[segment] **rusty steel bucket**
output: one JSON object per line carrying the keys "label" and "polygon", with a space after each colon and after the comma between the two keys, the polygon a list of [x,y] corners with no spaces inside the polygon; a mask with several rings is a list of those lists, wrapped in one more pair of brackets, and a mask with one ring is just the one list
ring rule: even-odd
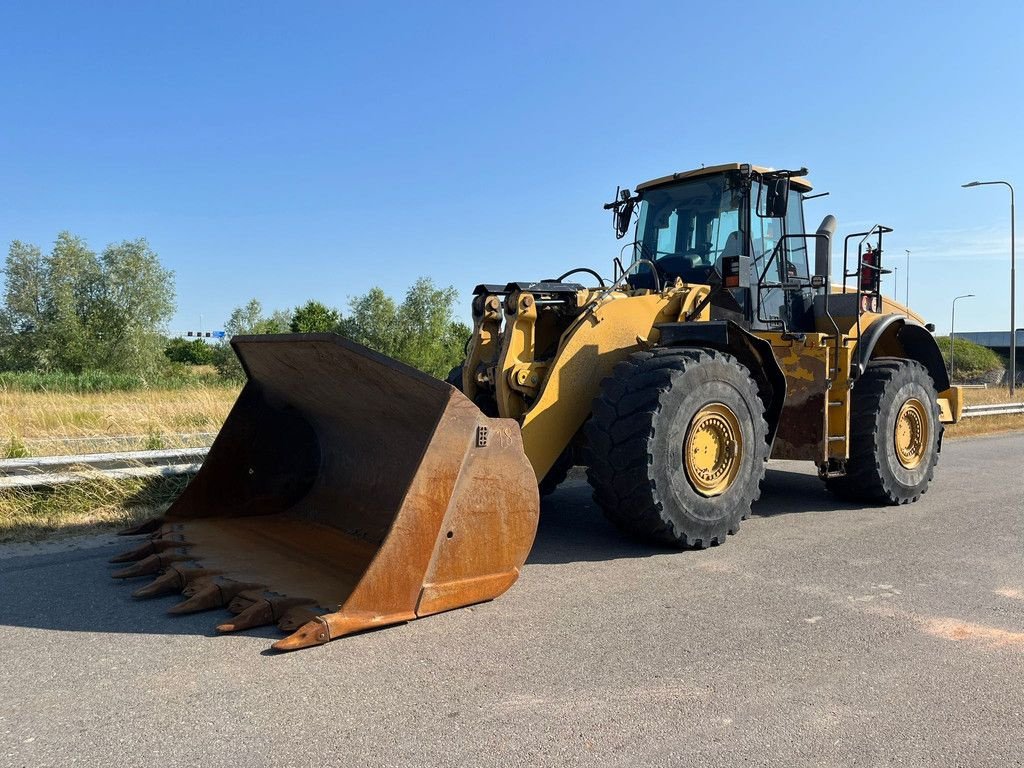
{"label": "rusty steel bucket", "polygon": [[113,574],[119,578],[158,574],[156,580],[133,593],[139,598],[182,592],[187,598],[170,610],[178,614],[224,606],[237,615],[216,627],[225,632],[274,623],[291,634],[272,645],[280,651],[314,646],[354,632],[389,625],[494,598],[513,585],[535,538],[540,501],[534,472],[523,451],[519,427],[514,420],[487,418],[458,389],[331,333],[237,337],[231,342],[249,378],[198,474],[163,516],[124,533],[150,535],[143,544],[111,561],[133,564]]}

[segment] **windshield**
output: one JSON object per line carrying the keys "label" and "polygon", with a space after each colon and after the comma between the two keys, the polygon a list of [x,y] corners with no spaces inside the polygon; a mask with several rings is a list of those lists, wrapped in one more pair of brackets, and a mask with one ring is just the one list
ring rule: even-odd
{"label": "windshield", "polygon": [[740,209],[742,198],[739,189],[732,189],[726,176],[719,174],[644,191],[640,204],[634,259],[645,258],[655,261],[664,275],[681,277],[685,281],[702,282],[719,257],[742,254],[743,250],[740,232]]}

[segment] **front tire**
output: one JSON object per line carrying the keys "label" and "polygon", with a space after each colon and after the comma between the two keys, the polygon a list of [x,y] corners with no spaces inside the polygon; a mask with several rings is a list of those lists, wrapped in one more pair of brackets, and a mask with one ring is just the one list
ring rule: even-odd
{"label": "front tire", "polygon": [[826,487],[837,496],[847,500],[897,505],[915,502],[926,492],[933,475],[941,446],[942,430],[933,381],[924,366],[915,361],[891,358],[881,358],[870,362],[853,389],[850,423],[850,457],[847,462],[845,476],[826,479]]}
{"label": "front tire", "polygon": [[724,542],[750,513],[752,502],[759,497],[769,450],[763,404],[749,371],[732,356],[712,349],[666,348],[636,353],[615,368],[612,376],[604,380],[586,429],[588,479],[594,490],[594,499],[611,521],[626,532],[646,540],[681,547],[706,547]]}

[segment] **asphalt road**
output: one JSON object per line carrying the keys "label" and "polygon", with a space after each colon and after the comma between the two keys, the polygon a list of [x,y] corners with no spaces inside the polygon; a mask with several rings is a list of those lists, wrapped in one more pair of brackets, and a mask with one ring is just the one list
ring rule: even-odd
{"label": "asphalt road", "polygon": [[667,552],[624,541],[601,519],[578,477],[546,501],[536,546],[517,586],[497,601],[291,654],[266,654],[272,630],[218,638],[211,630],[218,613],[169,618],[163,612],[176,598],[138,603],[108,577],[110,546],[0,560],[0,766],[140,765],[265,766],[395,765],[843,765],[1000,766],[1024,764],[1024,434],[948,442],[931,491],[912,507],[872,509],[836,504],[804,465],[773,463],[754,517],[724,546],[701,552]]}

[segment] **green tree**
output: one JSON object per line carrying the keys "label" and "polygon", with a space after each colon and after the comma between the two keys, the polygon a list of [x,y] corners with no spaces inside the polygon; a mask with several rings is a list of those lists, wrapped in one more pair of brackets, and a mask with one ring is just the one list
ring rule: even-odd
{"label": "green tree", "polygon": [[90,334],[90,323],[98,322],[96,300],[100,291],[101,271],[99,259],[82,238],[65,231],[59,234],[50,253],[45,259],[45,275],[43,299],[44,324],[40,329],[39,345],[43,354],[43,367],[77,373],[95,367],[93,357],[98,351],[92,342],[99,341]]}
{"label": "green tree", "polygon": [[453,287],[439,288],[428,278],[420,277],[408,290],[403,301],[398,304],[377,287],[351,301],[351,313],[341,321],[340,330],[344,335],[381,353],[393,357],[439,378],[444,378],[463,358],[465,343],[471,331],[468,326],[454,319],[454,304],[458,295]]}
{"label": "green tree", "polygon": [[90,337],[102,342],[95,348],[94,367],[109,371],[152,371],[158,367],[163,357],[164,339],[161,330],[174,311],[173,273],[163,268],[155,254],[143,238],[106,246],[100,258],[100,277],[96,285],[95,306],[88,323]]}
{"label": "green tree", "polygon": [[220,376],[234,380],[244,380],[245,374],[229,342],[232,337],[239,335],[255,335],[285,333],[289,333],[292,314],[289,310],[276,310],[269,316],[265,316],[262,304],[258,299],[253,298],[243,306],[234,308],[224,326],[225,339],[213,348],[213,362]]}
{"label": "green tree", "polygon": [[295,310],[290,322],[290,330],[294,333],[322,333],[337,331],[341,318],[340,313],[315,300],[311,300]]}
{"label": "green tree", "polygon": [[164,350],[165,356],[173,362],[191,365],[208,365],[214,362],[215,348],[200,338],[189,340],[182,338],[174,338],[168,340]]}
{"label": "green tree", "polygon": [[16,241],[11,244],[6,261],[8,277],[0,319],[0,345],[4,366],[20,370],[81,372],[88,369],[149,374],[164,365],[162,329],[174,311],[173,273],[164,269],[144,239],[126,241],[108,246],[99,257],[81,238],[61,231],[49,253],[44,255],[39,248]]}
{"label": "green tree", "polygon": [[244,306],[234,308],[224,326],[226,336],[229,340],[232,336],[251,334],[263,318],[263,308],[258,299],[253,298]]}
{"label": "green tree", "polygon": [[42,367],[38,342],[40,330],[44,325],[44,286],[46,275],[44,257],[39,247],[17,241],[11,243],[5,266],[6,279],[3,309],[0,313],[0,361],[5,369],[30,370]]}
{"label": "green tree", "polygon": [[398,304],[379,287],[373,287],[365,295],[350,299],[350,313],[340,322],[339,331],[345,336],[387,356],[396,357],[400,354],[400,338],[401,332],[398,325]]}

